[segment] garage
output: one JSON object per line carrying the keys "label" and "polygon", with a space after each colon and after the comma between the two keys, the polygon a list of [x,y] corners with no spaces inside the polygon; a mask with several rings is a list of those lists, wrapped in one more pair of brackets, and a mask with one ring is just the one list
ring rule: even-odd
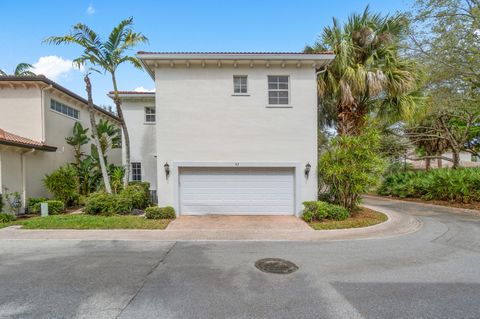
{"label": "garage", "polygon": [[189,167],[179,169],[179,193],[180,213],[184,215],[224,214],[229,215],[294,215],[294,168],[254,168],[238,167],[230,168],[208,167]]}

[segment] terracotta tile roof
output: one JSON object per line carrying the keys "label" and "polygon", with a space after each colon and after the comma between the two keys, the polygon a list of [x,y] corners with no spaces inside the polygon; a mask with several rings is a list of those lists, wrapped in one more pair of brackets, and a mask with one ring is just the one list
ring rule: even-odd
{"label": "terracotta tile roof", "polygon": [[[147,94],[145,95],[151,94],[155,94],[155,92],[148,92],[140,91],[142,92],[132,91],[118,91],[118,94]],[[112,95],[115,93],[112,91],[111,91],[107,94]]]}
{"label": "terracotta tile roof", "polygon": [[21,147],[26,148],[30,148],[47,151],[56,151],[57,148],[52,146],[47,145],[42,142],[37,141],[14,134],[6,131],[0,128],[0,144]]}
{"label": "terracotta tile roof", "polygon": [[333,51],[311,52],[180,52],[182,51],[176,52],[158,52],[138,51],[137,54],[248,54],[269,55],[275,55],[273,54],[283,55],[304,54],[304,55],[317,54],[334,54],[334,52]]}

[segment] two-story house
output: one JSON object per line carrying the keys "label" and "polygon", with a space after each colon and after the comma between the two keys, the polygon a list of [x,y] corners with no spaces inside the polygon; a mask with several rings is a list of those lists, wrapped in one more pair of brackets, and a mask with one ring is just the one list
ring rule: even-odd
{"label": "two-story house", "polygon": [[[72,147],[66,143],[65,138],[71,136],[73,127],[75,122],[81,122],[84,128],[90,128],[88,107],[85,99],[43,76],[1,76],[0,81],[0,194],[6,187],[11,192],[17,191],[22,195],[23,205],[29,197],[49,196],[42,181],[46,174],[50,173],[61,166],[74,161],[74,153]],[[119,125],[119,119],[114,115],[101,108],[96,106],[96,121],[103,119]],[[121,150],[115,149],[109,152],[108,157],[110,163],[121,165]],[[85,145],[83,150],[88,154],[90,150],[89,145]]]}
{"label": "two-story house", "polygon": [[152,189],[157,190],[159,206],[172,205],[179,215],[225,214],[278,215],[300,215],[302,201],[317,199],[317,73],[334,59],[334,55],[328,52],[321,54],[287,53],[173,53],[139,52],[138,57],[155,82],[155,94],[122,93],[126,118],[132,138],[132,178],[151,181]]}

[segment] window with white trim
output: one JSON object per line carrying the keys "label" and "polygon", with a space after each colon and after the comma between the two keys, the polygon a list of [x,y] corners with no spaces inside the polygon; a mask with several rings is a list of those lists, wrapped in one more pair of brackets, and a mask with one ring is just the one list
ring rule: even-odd
{"label": "window with white trim", "polygon": [[141,163],[139,162],[132,162],[131,165],[131,169],[132,181],[140,181],[142,180],[141,167]]}
{"label": "window with white trim", "polygon": [[233,76],[234,90],[234,94],[246,94],[248,93],[247,88],[247,76],[239,75],[235,75]]}
{"label": "window with white trim", "polygon": [[155,107],[145,107],[145,122],[148,123],[155,123],[156,119],[155,118]]}
{"label": "window with white trim", "polygon": [[79,111],[71,107],[64,104],[53,99],[51,99],[50,108],[55,111],[75,119],[79,119]]}
{"label": "window with white trim", "polygon": [[268,105],[289,105],[289,76],[268,76]]}

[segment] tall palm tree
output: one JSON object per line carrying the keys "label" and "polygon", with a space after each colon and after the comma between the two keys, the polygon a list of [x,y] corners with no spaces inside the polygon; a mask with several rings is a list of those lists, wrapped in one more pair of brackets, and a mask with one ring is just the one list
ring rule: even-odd
{"label": "tall palm tree", "polygon": [[399,117],[407,115],[415,105],[415,97],[413,93],[417,87],[416,70],[415,65],[409,60],[402,58],[399,53],[399,43],[405,36],[407,25],[405,17],[401,15],[387,16],[383,17],[379,14],[371,14],[368,7],[360,14],[352,14],[345,25],[341,26],[337,19],[333,18],[333,26],[324,28],[321,38],[312,46],[306,46],[305,52],[333,51],[336,56],[335,60],[324,69],[318,71],[319,113],[319,117],[325,125],[335,126],[339,134],[353,135],[361,133],[365,125],[366,116],[372,112],[379,114]]}
{"label": "tall palm tree", "polygon": [[[19,63],[16,67],[13,74],[11,75],[16,76],[35,76],[36,74],[30,70],[34,68],[33,67],[31,64],[25,63]],[[0,76],[8,76],[8,74],[4,71],[0,69]]]}
{"label": "tall palm tree", "polygon": [[87,61],[96,66],[98,66],[110,74],[112,80],[114,96],[113,100],[116,106],[117,115],[120,119],[125,143],[126,167],[124,183],[125,187],[128,183],[130,168],[130,142],[128,130],[125,122],[121,105],[121,100],[118,93],[118,88],[116,76],[116,72],[119,66],[124,63],[131,63],[135,68],[142,69],[141,65],[137,58],[128,54],[129,50],[142,43],[148,43],[147,37],[140,33],[133,31],[133,18],[129,18],[120,22],[112,31],[109,35],[107,40],[103,41],[94,31],[85,24],[79,23],[73,26],[72,30],[69,34],[62,36],[55,36],[45,39],[44,42],[57,45],[74,43],[80,45],[83,49],[83,55],[74,61],[85,63],[83,62]]}

